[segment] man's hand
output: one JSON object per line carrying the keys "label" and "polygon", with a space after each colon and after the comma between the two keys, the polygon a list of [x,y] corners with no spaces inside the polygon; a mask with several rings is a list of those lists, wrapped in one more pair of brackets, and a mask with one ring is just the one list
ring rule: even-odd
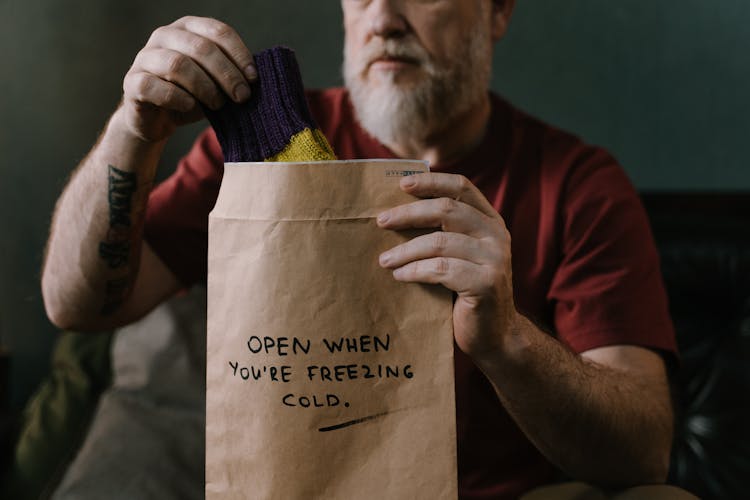
{"label": "man's hand", "polygon": [[429,173],[403,178],[401,189],[423,199],[383,212],[377,223],[383,228],[394,230],[414,228],[440,228],[435,232],[417,237],[382,254],[380,260],[382,266],[393,270],[394,276],[399,281],[441,284],[457,293],[453,319],[455,340],[460,349],[470,356],[492,384],[503,405],[523,431],[545,456],[572,477],[610,486],[625,486],[663,481],[668,467],[672,427],[672,412],[664,363],[657,353],[635,346],[609,346],[575,355],[516,311],[512,291],[510,236],[502,219],[477,188],[462,176],[436,173]]}
{"label": "man's hand", "polygon": [[147,202],[161,153],[167,139],[179,126],[202,118],[201,105],[216,110],[229,98],[239,103],[250,97],[249,82],[257,78],[252,55],[235,31],[222,22],[209,18],[185,17],[154,31],[145,47],[139,52],[124,79],[122,104],[112,116],[98,142],[77,169],[60,198],[53,219],[42,276],[42,289],[48,316],[60,328],[82,330],[106,330],[129,323],[141,317],[180,288],[178,280],[143,240],[143,229]]}
{"label": "man's hand", "polygon": [[236,102],[242,102],[251,96],[249,82],[257,78],[252,55],[239,36],[231,27],[215,19],[188,16],[155,30],[145,46],[137,55],[123,82],[123,102],[125,123],[129,131],[144,141],[157,142],[169,137],[178,126],[199,120],[203,116],[200,104],[212,109],[217,109],[223,105],[227,96]]}
{"label": "man's hand", "polygon": [[379,261],[382,266],[393,270],[394,277],[399,281],[441,284],[458,294],[453,313],[454,335],[459,348],[477,361],[490,357],[503,349],[506,336],[511,334],[516,315],[513,298],[510,236],[502,218],[477,188],[463,176],[443,173],[426,173],[405,177],[401,182],[401,187],[405,192],[424,199],[383,212],[378,219],[379,226],[386,229],[399,230],[414,228],[440,228],[435,232],[417,237],[382,254]]}

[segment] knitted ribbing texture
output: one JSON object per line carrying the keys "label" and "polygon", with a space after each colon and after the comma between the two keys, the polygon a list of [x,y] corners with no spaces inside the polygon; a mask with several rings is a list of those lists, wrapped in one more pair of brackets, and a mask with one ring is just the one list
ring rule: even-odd
{"label": "knitted ribbing texture", "polygon": [[204,107],[204,112],[212,126],[222,147],[225,162],[290,161],[321,161],[337,159],[327,140],[317,127],[307,105],[300,71],[293,51],[285,47],[275,47],[256,53],[254,57],[258,78],[251,85],[252,95],[246,102],[236,103],[230,100],[216,112]]}

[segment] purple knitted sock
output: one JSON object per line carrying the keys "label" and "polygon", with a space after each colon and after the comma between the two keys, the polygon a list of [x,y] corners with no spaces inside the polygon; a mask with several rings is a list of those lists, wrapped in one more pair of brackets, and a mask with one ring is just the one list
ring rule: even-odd
{"label": "purple knitted sock", "polygon": [[229,100],[223,107],[215,112],[204,107],[204,112],[215,131],[222,148],[225,162],[246,162],[263,161],[277,155],[289,145],[291,138],[305,129],[316,130],[317,127],[309,111],[304,93],[304,89],[298,65],[293,51],[285,47],[275,47],[256,53],[254,58],[259,78],[251,84],[252,94],[249,100],[239,104]]}

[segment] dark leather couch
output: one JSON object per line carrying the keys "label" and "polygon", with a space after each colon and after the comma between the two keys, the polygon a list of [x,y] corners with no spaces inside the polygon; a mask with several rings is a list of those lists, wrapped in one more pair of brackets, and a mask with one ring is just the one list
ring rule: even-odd
{"label": "dark leather couch", "polygon": [[681,353],[681,364],[674,379],[677,421],[669,481],[705,499],[735,499],[750,498],[750,358],[750,194],[710,194],[644,193],[642,197],[652,222],[652,227],[662,258],[662,270],[670,301],[670,307]]}

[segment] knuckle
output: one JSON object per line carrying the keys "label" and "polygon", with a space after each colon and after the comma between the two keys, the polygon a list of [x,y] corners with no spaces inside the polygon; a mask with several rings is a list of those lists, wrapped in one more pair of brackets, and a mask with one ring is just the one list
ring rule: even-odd
{"label": "knuckle", "polygon": [[429,266],[425,265],[424,261],[416,261],[409,265],[409,275],[411,279],[415,279],[419,276],[425,274],[425,270],[429,270]]}
{"label": "knuckle", "polygon": [[473,187],[473,185],[469,179],[462,175],[458,175],[458,185],[459,193],[467,193],[471,191]]}
{"label": "knuckle", "polygon": [[435,270],[437,274],[442,275],[447,274],[450,270],[450,261],[446,258],[442,257],[435,260]]}
{"label": "knuckle", "polygon": [[140,101],[144,100],[151,91],[153,84],[150,78],[145,73],[137,73],[135,74],[127,75],[124,84],[124,90],[127,95],[133,99]]}
{"label": "knuckle", "polygon": [[138,98],[142,100],[146,98],[149,94],[153,88],[153,83],[152,78],[145,74],[139,74],[136,81],[136,91]]}
{"label": "knuckle", "polygon": [[144,64],[144,60],[148,57],[150,53],[153,53],[153,50],[148,44],[142,48],[136,55],[130,68],[129,69],[129,73],[139,70]]}
{"label": "knuckle", "polygon": [[403,244],[398,246],[394,249],[395,256],[399,259],[403,259],[409,252],[408,247],[408,242],[407,244]]}
{"label": "knuckle", "polygon": [[192,15],[185,15],[176,20],[168,26],[174,26],[184,28],[188,25],[203,22],[205,19],[198,16]]}
{"label": "knuckle", "polygon": [[233,35],[234,31],[230,26],[222,22],[215,19],[210,19],[210,22],[208,23],[207,30],[212,37],[221,38],[229,37]]}
{"label": "knuckle", "polygon": [[221,64],[220,71],[220,81],[225,82],[231,87],[233,88],[237,85],[243,82],[243,81],[238,74],[235,68],[228,63],[223,63],[225,64]]}
{"label": "knuckle", "polygon": [[214,44],[205,38],[200,37],[191,43],[191,49],[194,54],[200,57],[213,55],[214,51]]}
{"label": "knuckle", "polygon": [[391,210],[390,215],[391,221],[400,221],[411,218],[414,214],[414,208],[412,204],[401,206]]}
{"label": "knuckle", "polygon": [[248,65],[253,63],[253,59],[250,53],[243,45],[232,50],[231,54],[235,60],[240,61],[244,65]]}
{"label": "knuckle", "polygon": [[188,58],[183,55],[178,53],[171,56],[167,59],[166,64],[166,76],[171,79],[175,77],[183,72],[188,63]]}
{"label": "knuckle", "polygon": [[433,233],[432,242],[432,246],[433,250],[440,254],[444,253],[447,248],[448,243],[447,239],[447,235],[442,231],[437,231]]}
{"label": "knuckle", "polygon": [[171,85],[168,85],[161,94],[159,101],[159,104],[165,104],[170,103],[176,99],[177,95],[177,91],[175,87]]}
{"label": "knuckle", "polygon": [[455,208],[455,201],[450,198],[444,197],[439,199],[438,204],[439,202],[439,209],[443,214],[447,215],[451,213]]}
{"label": "knuckle", "polygon": [[147,42],[146,46],[154,45],[157,41],[161,39],[165,32],[166,28],[165,26],[161,26],[157,28],[156,28],[151,34]]}

